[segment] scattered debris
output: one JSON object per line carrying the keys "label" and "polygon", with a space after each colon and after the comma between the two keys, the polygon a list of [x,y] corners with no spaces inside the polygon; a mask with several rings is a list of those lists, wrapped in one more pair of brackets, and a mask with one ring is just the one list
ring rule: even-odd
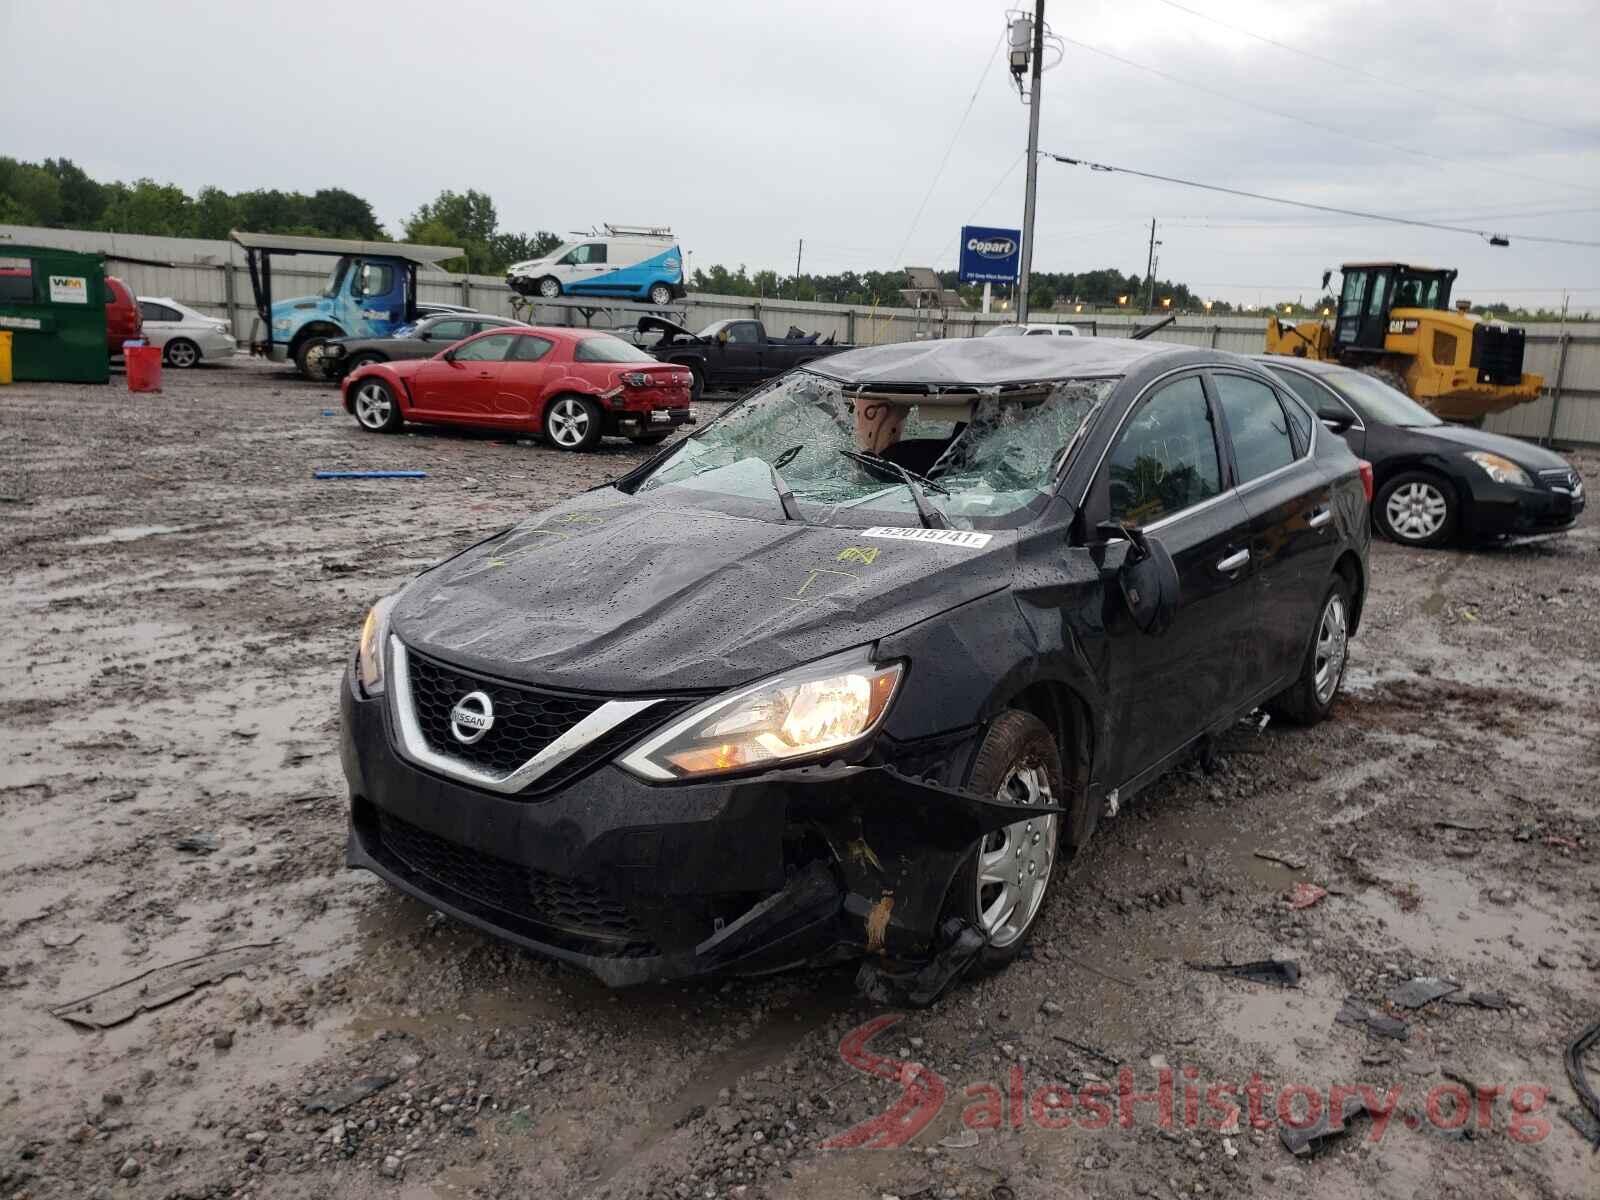
{"label": "scattered debris", "polygon": [[174,843],[176,850],[201,854],[211,854],[220,848],[221,842],[217,835],[208,833],[184,835]]}
{"label": "scattered debris", "polygon": [[1297,988],[1300,975],[1298,962],[1294,960],[1259,960],[1240,964],[1202,964],[1190,962],[1186,963],[1189,968],[1210,973],[1225,974],[1250,981],[1285,988]]}
{"label": "scattered debris", "polygon": [[1287,904],[1290,909],[1295,910],[1308,908],[1318,903],[1326,897],[1328,893],[1326,889],[1316,884],[1302,881],[1295,884],[1288,895]]}
{"label": "scattered debris", "polygon": [[141,1012],[158,1008],[190,994],[202,986],[216,983],[266,959],[278,943],[247,943],[151,969],[85,998],[54,1007],[49,1011],[55,1017],[86,1028],[109,1028],[122,1023]]}
{"label": "scattered debris", "polygon": [[975,1147],[979,1140],[977,1133],[970,1129],[965,1129],[940,1139],[938,1146],[947,1149],[969,1149]]}
{"label": "scattered debris", "polygon": [[313,472],[313,478],[319,480],[388,479],[420,479],[429,477],[427,472],[411,470],[357,470],[349,471],[319,470]]}
{"label": "scattered debris", "polygon": [[1600,1040],[1600,1020],[1585,1029],[1567,1048],[1564,1055],[1565,1068],[1572,1085],[1589,1117],[1587,1130],[1569,1115],[1569,1122],[1587,1137],[1596,1150],[1600,1150],[1600,1100],[1587,1078],[1583,1061],[1584,1054]]}
{"label": "scattered debris", "polygon": [[1114,1067],[1119,1066],[1122,1060],[1114,1057],[1092,1046],[1061,1035],[1052,1035],[1054,1039],[1063,1043],[1107,1065]]}
{"label": "scattered debris", "polygon": [[1579,849],[1579,842],[1572,838],[1556,835],[1548,835],[1543,840],[1544,845],[1571,850]]}
{"label": "scattered debris", "polygon": [[1485,823],[1470,823],[1447,819],[1433,821],[1435,828],[1455,830],[1474,833],[1489,832],[1495,829],[1493,825]]}
{"label": "scattered debris", "polygon": [[1357,997],[1347,996],[1334,1019],[1335,1023],[1350,1026],[1363,1026],[1374,1035],[1405,1041],[1409,1039],[1409,1026],[1402,1020],[1370,1010]]}
{"label": "scattered debris", "polygon": [[348,1087],[320,1094],[305,1102],[304,1109],[308,1112],[319,1112],[331,1115],[341,1112],[362,1100],[388,1087],[399,1078],[395,1074],[365,1076]]}
{"label": "scattered debris", "polygon": [[1308,864],[1308,860],[1301,857],[1275,851],[1259,850],[1252,851],[1254,857],[1279,864],[1291,870],[1304,870]]}
{"label": "scattered debris", "polygon": [[1504,1010],[1508,1005],[1509,1001],[1504,994],[1497,992],[1471,992],[1468,997],[1469,1001],[1475,1006],[1493,1010]]}
{"label": "scattered debris", "polygon": [[1331,1108],[1324,1110],[1316,1121],[1303,1128],[1294,1128],[1286,1124],[1279,1124],[1280,1142],[1296,1157],[1311,1157],[1325,1149],[1329,1142],[1347,1131],[1353,1117],[1372,1115],[1365,1100],[1355,1096],[1344,1097],[1336,1126]]}
{"label": "scattered debris", "polygon": [[1459,991],[1461,985],[1435,977],[1418,977],[1390,989],[1386,994],[1386,998],[1397,1007],[1414,1010],[1419,1009],[1432,1002]]}
{"label": "scattered debris", "polygon": [[49,949],[62,949],[70,947],[82,938],[83,934],[81,930],[64,933],[47,933],[41,935],[41,943]]}

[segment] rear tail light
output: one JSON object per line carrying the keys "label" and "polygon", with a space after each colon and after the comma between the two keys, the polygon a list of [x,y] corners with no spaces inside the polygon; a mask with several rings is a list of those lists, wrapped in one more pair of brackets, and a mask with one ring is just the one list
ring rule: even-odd
{"label": "rear tail light", "polygon": [[1358,460],[1359,473],[1366,501],[1369,505],[1372,501],[1374,496],[1374,471],[1372,463],[1366,460]]}
{"label": "rear tail light", "polygon": [[686,374],[678,372],[662,373],[653,373],[637,371],[623,373],[618,377],[624,386],[638,388],[670,386],[676,384],[681,386],[687,384],[690,377]]}

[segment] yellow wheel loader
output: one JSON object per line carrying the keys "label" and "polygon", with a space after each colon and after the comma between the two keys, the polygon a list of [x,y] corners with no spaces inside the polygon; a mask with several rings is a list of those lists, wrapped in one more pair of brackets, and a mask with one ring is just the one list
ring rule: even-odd
{"label": "yellow wheel loader", "polygon": [[[1341,363],[1381,376],[1444,419],[1472,422],[1539,397],[1543,377],[1523,372],[1525,331],[1470,314],[1465,301],[1450,310],[1450,291],[1458,271],[1389,262],[1344,264],[1341,295],[1332,324],[1320,321],[1282,322],[1275,316],[1268,320],[1266,352]],[[1324,274],[1323,287],[1327,287],[1332,271]]]}

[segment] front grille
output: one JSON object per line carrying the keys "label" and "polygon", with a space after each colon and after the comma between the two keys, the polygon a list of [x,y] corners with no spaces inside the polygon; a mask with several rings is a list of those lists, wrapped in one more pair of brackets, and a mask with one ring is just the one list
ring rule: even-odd
{"label": "front grille", "polygon": [[1478,382],[1499,385],[1520,384],[1524,359],[1525,333],[1521,328],[1500,328],[1480,323],[1474,327],[1473,334],[1471,365],[1477,369]]}
{"label": "front grille", "polygon": [[596,939],[606,944],[588,949],[613,957],[642,957],[657,953],[626,908],[592,886],[498,858],[454,843],[381,811],[378,815],[378,830],[383,850],[410,872],[478,904],[526,922],[583,939]]}
{"label": "front grille", "polygon": [[[598,709],[604,699],[567,695],[509,684],[473,675],[424,657],[409,650],[411,691],[417,724],[431,749],[497,775],[505,775],[523,765],[573,726]],[[450,712],[467,694],[478,690],[489,696],[494,706],[494,724],[480,740],[469,745],[461,743],[451,732]]]}
{"label": "front grille", "polygon": [[1578,493],[1581,489],[1581,480],[1577,470],[1568,468],[1541,469],[1538,473],[1539,480],[1547,486],[1563,488],[1570,493]]}

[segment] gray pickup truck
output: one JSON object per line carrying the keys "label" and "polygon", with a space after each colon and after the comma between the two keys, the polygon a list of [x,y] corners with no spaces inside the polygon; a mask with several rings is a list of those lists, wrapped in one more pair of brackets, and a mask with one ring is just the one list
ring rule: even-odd
{"label": "gray pickup truck", "polygon": [[662,338],[648,349],[660,361],[686,366],[694,373],[693,396],[697,400],[706,388],[720,386],[743,388],[779,375],[803,363],[854,348],[851,344],[836,343],[831,335],[825,340],[816,334],[805,335],[794,329],[784,339],[770,337],[760,320],[736,319],[716,321],[696,334],[664,318],[648,316],[639,320],[637,329],[640,334],[659,332]]}

